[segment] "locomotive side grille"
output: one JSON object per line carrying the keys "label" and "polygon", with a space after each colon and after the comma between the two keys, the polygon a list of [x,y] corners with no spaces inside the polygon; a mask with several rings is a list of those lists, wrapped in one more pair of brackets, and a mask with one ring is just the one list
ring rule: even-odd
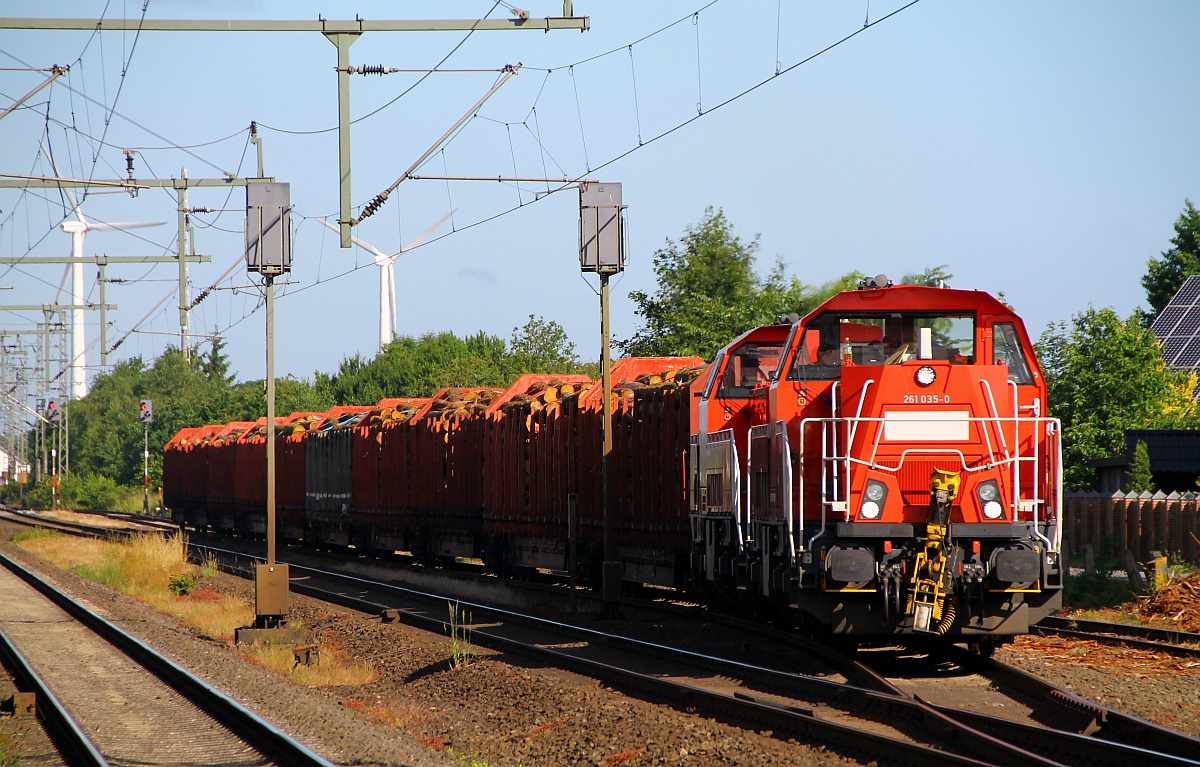
{"label": "locomotive side grille", "polygon": [[752,477],[752,512],[759,515],[766,514],[769,510],[770,475],[768,470],[764,468],[756,468]]}
{"label": "locomotive side grille", "polygon": [[707,509],[713,509],[720,508],[725,505],[724,482],[724,475],[718,472],[708,473],[706,481],[707,495]]}

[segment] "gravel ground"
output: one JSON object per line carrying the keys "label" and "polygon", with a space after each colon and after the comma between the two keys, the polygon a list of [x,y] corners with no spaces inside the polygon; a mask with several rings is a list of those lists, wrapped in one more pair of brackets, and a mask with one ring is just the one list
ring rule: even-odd
{"label": "gravel ground", "polygon": [[995,658],[1045,678],[1087,699],[1195,737],[1200,737],[1200,661],[1145,651],[1111,646],[1089,641],[1071,640],[1055,637],[1026,636],[996,651]]}
{"label": "gravel ground", "polygon": [[[861,764],[824,751],[823,747],[783,741],[617,693],[592,680],[557,670],[528,667],[524,659],[490,656],[460,668],[451,668],[449,639],[292,595],[291,620],[312,631],[321,643],[334,646],[347,659],[367,659],[378,672],[378,679],[369,685],[341,688],[300,688],[284,677],[242,659],[234,645],[199,635],[146,606],[68,573],[52,571],[8,541],[15,527],[0,522],[0,550],[44,572],[50,580],[163,652],[338,764],[459,765],[466,767],[533,767],[643,765],[843,766]],[[208,584],[217,590],[251,599],[252,584],[223,574]]]}
{"label": "gravel ground", "polygon": [[[643,765],[830,765],[858,764],[810,744],[786,742],[614,692],[590,679],[557,670],[533,667],[525,659],[490,655],[463,667],[451,668],[449,639],[292,595],[292,618],[346,658],[369,661],[379,674],[376,682],[358,687],[303,688],[242,658],[232,644],[201,636],[143,605],[69,574],[57,573],[51,578],[113,619],[333,761],[343,764],[460,765],[467,767],[531,767]],[[1084,696],[1193,735],[1200,735],[1200,665],[1119,655],[1127,652],[1097,645],[1089,647],[1030,637],[997,652],[998,658],[1048,677]],[[240,579],[220,575],[212,584],[217,590],[250,598],[252,585]],[[23,562],[32,560],[7,541],[16,528],[0,522],[0,547]]]}

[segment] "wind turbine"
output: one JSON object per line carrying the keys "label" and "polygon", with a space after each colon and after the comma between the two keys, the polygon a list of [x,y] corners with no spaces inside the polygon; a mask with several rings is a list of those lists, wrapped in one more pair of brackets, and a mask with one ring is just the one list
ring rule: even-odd
{"label": "wind turbine", "polygon": [[[380,267],[380,306],[379,329],[379,347],[381,351],[393,340],[397,326],[396,288],[394,266],[396,258],[417,247],[454,215],[456,209],[450,212],[397,252],[389,256],[371,244],[352,236],[351,240],[361,248],[372,254],[374,264]],[[322,219],[316,219],[321,223],[335,232],[340,232],[339,228]]]}
{"label": "wind turbine", "polygon": [[[70,380],[70,399],[80,399],[87,395],[86,368],[86,345],[83,300],[83,246],[88,231],[122,231],[161,225],[166,222],[123,222],[117,223],[89,222],[84,216],[71,186],[62,186],[67,195],[77,220],[64,220],[60,225],[63,231],[72,235],[72,260],[66,271],[71,274],[71,314],[72,318]],[[56,176],[60,175],[52,156],[43,144],[42,149],[46,155]]]}

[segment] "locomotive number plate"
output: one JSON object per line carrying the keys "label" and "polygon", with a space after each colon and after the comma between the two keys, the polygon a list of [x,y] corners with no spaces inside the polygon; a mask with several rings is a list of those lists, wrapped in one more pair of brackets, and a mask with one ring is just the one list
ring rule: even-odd
{"label": "locomotive number plate", "polygon": [[951,399],[949,394],[924,393],[922,394],[905,394],[903,397],[903,404],[950,404]]}

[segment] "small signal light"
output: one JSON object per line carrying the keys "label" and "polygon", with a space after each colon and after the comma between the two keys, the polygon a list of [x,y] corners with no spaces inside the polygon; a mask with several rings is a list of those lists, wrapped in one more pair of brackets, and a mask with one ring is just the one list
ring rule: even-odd
{"label": "small signal light", "polygon": [[139,418],[140,422],[147,425],[153,423],[153,409],[152,400],[146,399],[140,400],[139,409]]}

